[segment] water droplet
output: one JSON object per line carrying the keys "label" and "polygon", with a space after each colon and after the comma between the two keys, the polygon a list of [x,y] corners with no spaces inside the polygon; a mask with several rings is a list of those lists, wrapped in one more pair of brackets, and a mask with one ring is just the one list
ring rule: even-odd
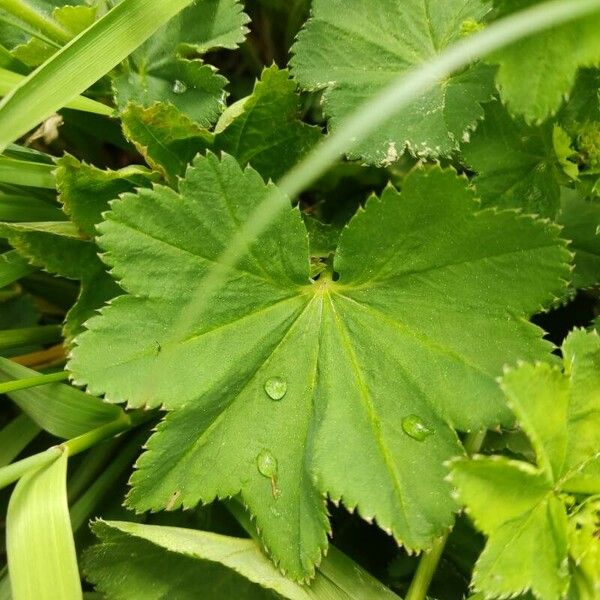
{"label": "water droplet", "polygon": [[182,94],[186,92],[187,90],[187,86],[183,81],[179,80],[175,80],[173,84],[172,89],[173,93],[178,94]]}
{"label": "water droplet", "polygon": [[277,401],[282,399],[285,395],[287,391],[287,382],[279,377],[272,377],[265,382],[264,388],[266,392],[270,398]]}
{"label": "water droplet", "polygon": [[273,455],[269,450],[264,449],[258,454],[257,459],[257,466],[259,471],[261,475],[268,478],[275,479],[277,475],[277,469],[278,467],[276,458]]}
{"label": "water droplet", "polygon": [[409,415],[402,420],[402,428],[407,435],[418,441],[423,441],[433,433],[433,430],[426,425],[421,418],[415,415]]}

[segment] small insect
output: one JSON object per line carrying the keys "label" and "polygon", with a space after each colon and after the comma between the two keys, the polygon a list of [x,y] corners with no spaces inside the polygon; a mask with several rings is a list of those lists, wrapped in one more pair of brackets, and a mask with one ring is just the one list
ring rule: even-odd
{"label": "small insect", "polygon": [[155,354],[158,356],[160,353],[162,349],[161,345],[158,341],[154,341]]}

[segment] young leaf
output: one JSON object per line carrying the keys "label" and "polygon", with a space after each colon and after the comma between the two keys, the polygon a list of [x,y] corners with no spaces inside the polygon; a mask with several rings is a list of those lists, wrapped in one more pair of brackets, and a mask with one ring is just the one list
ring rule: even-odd
{"label": "young leaf", "polygon": [[31,266],[26,259],[21,256],[17,251],[13,250],[0,254],[0,288],[7,286],[16,281],[35,271],[35,267]]}
{"label": "young leaf", "polygon": [[[253,540],[236,538],[203,531],[123,522],[98,522],[93,524],[93,530],[102,542],[88,549],[84,558],[84,572],[108,600],[149,600],[170,597],[176,592],[178,598],[191,600],[199,597],[218,600],[227,597],[255,599],[286,597],[291,600],[372,598],[384,600],[398,597],[333,547],[310,587],[300,586],[281,575]],[[347,588],[344,584],[344,579],[351,583]]]}
{"label": "young leaf", "polygon": [[[496,81],[502,99],[511,112],[521,115],[529,122],[540,122],[558,111],[565,97],[568,97],[575,82],[578,68],[596,66],[600,63],[600,38],[597,34],[600,24],[600,14],[592,14],[537,34],[531,35],[496,52],[486,60],[499,66]],[[500,17],[540,2],[542,0],[495,0]],[[580,0],[569,0],[574,3]]]}
{"label": "young leaf", "polygon": [[114,77],[113,82],[117,105],[123,110],[130,101],[147,107],[158,101],[171,103],[187,116],[203,126],[207,126],[214,122],[224,107],[226,79],[216,73],[214,68],[199,61],[189,59],[217,48],[235,48],[242,42],[248,30],[245,26],[248,20],[237,0],[196,0],[131,55],[123,73]]}
{"label": "young leaf", "polygon": [[[494,380],[504,363],[523,357],[543,357],[549,349],[537,329],[522,319],[560,292],[569,256],[554,227],[511,212],[480,211],[464,180],[451,171],[419,170],[405,180],[402,197],[391,187],[360,211],[343,233],[334,263],[339,281],[326,274],[316,281],[310,281],[307,235],[299,211],[289,208],[253,243],[220,294],[196,322],[174,326],[196,286],[269,189],[253,169],[242,171],[233,157],[198,157],[176,191],[161,186],[116,200],[101,229],[100,244],[113,273],[130,295],[119,298],[88,323],[89,330],[79,337],[69,365],[75,378],[93,393],[105,393],[109,401],[174,409],[149,443],[149,451],[141,458],[129,502],[139,510],[184,507],[239,493],[255,515],[265,542],[286,571],[296,578],[308,576],[326,544],[325,492],[388,529],[411,550],[423,549],[451,523],[454,506],[445,483],[443,461],[462,451],[452,427],[472,429],[510,420]],[[466,340],[464,330],[476,328],[480,335]],[[348,442],[340,449],[340,436]]]}
{"label": "young leaf", "polygon": [[7,548],[9,572],[13,598],[17,600],[77,600],[82,598],[81,587],[74,542],[69,517],[66,490],[67,455],[64,451],[54,462],[49,465],[25,474],[18,483],[10,499],[7,516]]}
{"label": "young leaf", "polygon": [[515,370],[507,371],[502,379],[502,386],[518,421],[531,440],[536,453],[537,467],[521,462],[498,457],[454,461],[452,469],[452,479],[475,524],[490,538],[477,563],[473,578],[474,587],[488,596],[511,596],[528,589],[541,600],[560,600],[569,588],[571,576],[568,557],[571,551],[568,530],[569,526],[565,493],[572,489],[573,480],[597,458],[600,445],[600,336],[577,330],[571,333],[563,345],[564,372],[543,363],[534,365],[524,364]]}
{"label": "young leaf", "polygon": [[[468,21],[479,21],[486,15],[489,6],[480,0],[447,0],[443,2],[430,2],[426,0],[381,0],[375,3],[368,0],[314,0],[312,7],[312,16],[298,36],[290,63],[294,76],[302,87],[311,90],[324,89],[323,107],[333,129],[359,105],[399,75],[435,57],[460,38],[462,24]],[[458,144],[484,115],[480,103],[491,99],[493,95],[493,70],[483,65],[476,65],[446,79],[428,93],[413,102],[352,151],[351,157],[359,157],[371,164],[388,165],[396,161],[407,146],[413,154],[426,157],[448,156],[457,148]]]}
{"label": "young leaf", "polygon": [[563,226],[563,237],[572,241],[571,247],[575,253],[575,269],[573,275],[573,286],[577,288],[588,288],[600,284],[600,200],[591,199],[585,200],[576,190],[563,189],[561,197],[561,206],[556,221]]}
{"label": "young leaf", "polygon": [[461,147],[464,160],[476,174],[474,181],[478,193],[481,197],[485,206],[495,205],[504,208],[522,208],[527,212],[555,218],[560,202],[560,184],[567,179],[555,150],[553,138],[553,125],[549,123],[539,127],[529,126],[518,119],[513,120],[500,102],[493,102],[485,105],[485,117],[471,136],[469,142]]}

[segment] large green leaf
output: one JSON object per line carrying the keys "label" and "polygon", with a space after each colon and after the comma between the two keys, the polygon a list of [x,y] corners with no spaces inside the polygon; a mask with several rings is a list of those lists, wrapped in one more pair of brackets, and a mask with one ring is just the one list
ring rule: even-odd
{"label": "large green leaf", "polygon": [[[583,541],[578,537],[576,550],[570,549],[568,510],[573,502],[563,493],[575,490],[574,480],[581,484],[580,475],[597,457],[600,446],[600,336],[577,330],[570,334],[563,346],[564,370],[541,363],[534,365],[525,364],[506,373],[502,379],[502,386],[520,424],[529,437],[536,452],[537,466],[498,457],[456,461],[453,466],[452,479],[477,526],[490,538],[476,565],[473,578],[475,588],[490,597],[508,597],[529,589],[541,600],[559,600],[565,596],[576,566],[569,563],[569,553],[576,561]],[[577,492],[600,494],[600,478],[590,472],[585,492],[581,487]],[[593,533],[588,532],[588,545],[593,544]]]}
{"label": "large green leaf", "polygon": [[[375,2],[368,0],[314,0],[312,7],[312,16],[302,30],[292,51],[294,55],[290,63],[294,75],[302,87],[312,90],[324,89],[323,107],[333,130],[362,103],[399,75],[432,59],[461,37],[462,23],[481,20],[488,11],[488,6],[480,0],[448,0],[441,2],[426,0],[382,0]],[[413,102],[354,149],[350,156],[363,158],[369,163],[385,165],[395,162],[407,146],[413,154],[427,157],[451,154],[468,131],[474,128],[483,113],[480,104],[493,96],[493,70],[485,66],[476,65],[446,79],[430,91]]]}
{"label": "large green leaf", "polygon": [[[511,212],[480,211],[464,179],[439,169],[417,171],[405,181],[402,197],[390,186],[380,199],[373,198],[344,231],[334,261],[336,274],[310,281],[307,233],[299,211],[290,207],[250,246],[248,254],[231,273],[219,297],[198,318],[178,323],[206,273],[269,189],[253,169],[241,170],[234,158],[198,157],[179,185],[179,193],[164,187],[121,197],[100,227],[104,257],[127,292],[88,323],[89,330],[79,337],[69,365],[77,382],[115,402],[127,401],[131,406],[163,406],[172,411],[141,457],[129,503],[139,510],[184,507],[239,493],[256,516],[261,535],[278,562],[294,577],[306,577],[326,545],[325,493],[377,522],[411,550],[423,550],[451,523],[454,505],[445,482],[444,460],[462,452],[452,426],[466,430],[511,420],[494,380],[506,361],[545,356],[549,348],[537,329],[522,319],[560,292],[569,256],[554,227]],[[465,330],[478,330],[478,336],[465,338]]]}
{"label": "large green leaf", "polygon": [[147,107],[158,101],[168,102],[205,127],[214,122],[224,107],[226,79],[216,73],[214,68],[192,58],[217,48],[234,48],[244,40],[248,18],[242,11],[238,0],[196,0],[131,55],[123,73],[114,77],[113,83],[118,106],[123,109],[130,101]]}
{"label": "large green leaf", "polygon": [[109,600],[150,600],[168,597],[184,600],[202,598],[218,600],[231,597],[243,599],[287,598],[291,600],[331,599],[348,600],[354,599],[391,600],[397,597],[351,560],[332,547],[310,586],[302,586],[287,579],[276,569],[253,540],[229,537],[204,531],[121,522],[97,522],[92,528],[102,542],[87,551],[84,562],[84,571]]}
{"label": "large green leaf", "polygon": [[[579,67],[596,66],[600,65],[600,37],[597,32],[600,27],[600,14],[592,14],[534,35],[530,35],[493,54],[488,61],[499,65],[496,81],[502,98],[512,112],[523,115],[528,122],[541,122],[550,115],[556,113],[574,85]],[[495,0],[500,17],[540,2],[542,0]],[[576,4],[581,0],[565,0],[566,3]]]}

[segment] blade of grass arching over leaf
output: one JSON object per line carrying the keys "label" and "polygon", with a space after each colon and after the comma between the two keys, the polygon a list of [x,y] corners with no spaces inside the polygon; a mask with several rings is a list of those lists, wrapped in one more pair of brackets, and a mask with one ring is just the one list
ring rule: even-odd
{"label": "blade of grass arching over leaf", "polygon": [[71,101],[106,74],[181,10],[190,4],[192,0],[124,0],[50,58],[30,75],[0,103],[0,151],[17,139]]}
{"label": "blade of grass arching over leaf", "polygon": [[25,474],[18,483],[10,499],[6,521],[8,562],[13,600],[77,600],[82,598],[81,586],[66,494],[67,453],[63,452],[54,462],[37,470]]}
{"label": "blade of grass arching over leaf", "polygon": [[[80,96],[65,104],[66,108],[108,116],[112,115],[114,111],[111,107],[86,97]],[[5,96],[9,94],[25,80],[26,76],[10,71],[6,69],[0,68],[0,96]]]}
{"label": "blade of grass arching over leaf", "polygon": [[[248,248],[289,204],[289,199],[293,199],[326,172],[331,165],[377,128],[442,80],[476,60],[525,37],[600,11],[600,0],[582,0],[576,3],[567,3],[562,0],[551,0],[534,6],[491,24],[481,31],[459,41],[432,59],[398,77],[382,90],[363,104],[338,127],[336,132],[329,136],[281,179],[274,191],[270,192],[255,208],[243,226],[215,262],[213,267],[203,279],[198,292],[173,327],[174,336],[179,336],[201,317],[224,283],[230,270],[239,262]],[[154,378],[150,378],[147,389],[152,389]]]}
{"label": "blade of grass arching over leaf", "polygon": [[21,414],[13,420],[0,431],[0,467],[10,464],[40,432],[40,428],[35,423],[32,419],[25,414]]}

